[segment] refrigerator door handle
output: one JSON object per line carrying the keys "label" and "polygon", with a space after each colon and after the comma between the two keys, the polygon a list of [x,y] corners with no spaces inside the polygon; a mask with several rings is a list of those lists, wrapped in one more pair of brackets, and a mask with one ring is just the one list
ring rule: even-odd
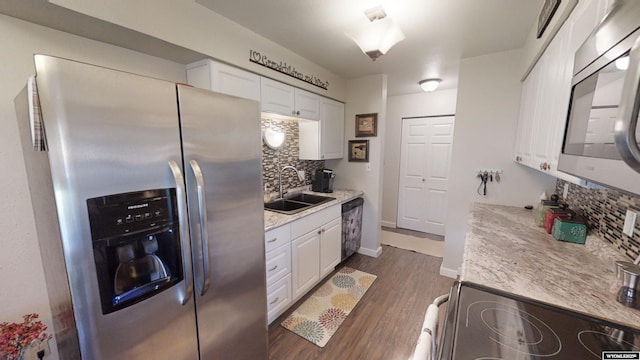
{"label": "refrigerator door handle", "polygon": [[170,160],[168,164],[172,172],[176,185],[176,192],[178,207],[178,214],[180,226],[180,237],[182,249],[182,256],[184,272],[185,286],[185,292],[184,296],[181,300],[181,305],[186,305],[193,294],[193,284],[191,256],[191,249],[189,237],[189,232],[187,219],[186,194],[184,178],[181,170],[179,166],[174,160]]}
{"label": "refrigerator door handle", "polygon": [[191,160],[190,165],[194,173],[196,181],[198,202],[198,210],[200,219],[200,230],[201,244],[202,258],[203,280],[200,291],[201,296],[205,295],[209,288],[210,282],[208,237],[206,225],[207,223],[207,214],[205,189],[204,178],[200,167],[196,160]]}

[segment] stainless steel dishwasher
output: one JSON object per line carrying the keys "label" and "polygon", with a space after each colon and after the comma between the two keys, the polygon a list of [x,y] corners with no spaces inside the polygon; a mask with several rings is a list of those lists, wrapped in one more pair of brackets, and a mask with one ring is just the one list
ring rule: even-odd
{"label": "stainless steel dishwasher", "polygon": [[364,200],[363,198],[357,198],[342,204],[342,252],[341,261],[345,260],[359,249],[361,243],[362,223],[363,206]]}

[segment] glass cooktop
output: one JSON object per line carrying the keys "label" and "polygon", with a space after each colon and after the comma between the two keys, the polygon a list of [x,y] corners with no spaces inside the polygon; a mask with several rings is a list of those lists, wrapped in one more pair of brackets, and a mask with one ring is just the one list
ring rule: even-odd
{"label": "glass cooktop", "polygon": [[448,307],[440,359],[468,360],[557,359],[604,359],[603,351],[624,352],[640,352],[640,330],[611,323],[508,294],[492,289],[469,283],[457,283],[452,292]]}

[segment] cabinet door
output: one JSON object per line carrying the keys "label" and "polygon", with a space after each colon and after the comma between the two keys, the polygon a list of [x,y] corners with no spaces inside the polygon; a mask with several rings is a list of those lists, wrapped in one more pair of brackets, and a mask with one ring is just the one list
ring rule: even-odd
{"label": "cabinet door", "polygon": [[319,279],[320,238],[321,230],[317,229],[292,241],[292,288],[294,301],[303,295],[315,285]]}
{"label": "cabinet door", "polygon": [[228,65],[216,62],[212,62],[212,90],[217,92],[249,99],[259,101],[261,100],[260,80],[260,76]]}
{"label": "cabinet door", "polygon": [[561,61],[558,60],[560,48],[557,36],[548,47],[536,65],[537,75],[539,78],[538,88],[536,96],[536,105],[534,111],[534,119],[532,137],[532,167],[541,171],[547,172],[551,156],[550,145],[551,147],[551,136],[552,122],[554,115],[554,104],[556,101],[557,85],[555,81],[557,71],[561,65]]}
{"label": "cabinet door", "polygon": [[294,87],[279,82],[262,77],[261,80],[261,110],[264,112],[277,114],[287,116],[294,116]]}
{"label": "cabinet door", "polygon": [[336,159],[343,158],[344,154],[344,104],[330,99],[322,98],[320,105],[321,133],[320,138],[322,159]]}
{"label": "cabinet door", "polygon": [[193,86],[221,93],[253,100],[260,101],[260,76],[235,67],[207,59],[187,65],[187,83]]}
{"label": "cabinet door", "polygon": [[523,85],[517,135],[516,148],[516,161],[524,165],[531,166],[533,162],[532,155],[532,140],[535,114],[537,103],[537,95],[539,80],[539,67],[536,66],[527,77]]}
{"label": "cabinet door", "polygon": [[299,160],[322,160],[321,145],[321,130],[320,121],[306,120],[302,119],[298,121],[299,149]]}
{"label": "cabinet door", "polygon": [[320,251],[320,278],[322,278],[334,270],[335,266],[338,265],[341,259],[341,249],[342,227],[341,217],[333,220],[325,225],[321,228]]}
{"label": "cabinet door", "polygon": [[295,112],[294,116],[305,119],[312,120],[320,120],[320,96],[300,89],[296,88],[294,92],[294,102]]}

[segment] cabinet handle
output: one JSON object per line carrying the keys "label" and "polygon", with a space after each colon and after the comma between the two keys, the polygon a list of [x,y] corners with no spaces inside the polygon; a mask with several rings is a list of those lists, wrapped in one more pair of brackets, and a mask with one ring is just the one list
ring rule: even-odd
{"label": "cabinet handle", "polygon": [[317,233],[319,236],[322,232],[322,230],[318,230]]}
{"label": "cabinet handle", "polygon": [[269,271],[269,272],[273,271],[278,268],[278,265],[276,265],[267,271]]}
{"label": "cabinet handle", "polygon": [[272,301],[271,300],[270,305],[272,305],[278,302],[279,301],[279,297],[277,297]]}
{"label": "cabinet handle", "polygon": [[270,240],[266,241],[269,243],[272,243],[276,241],[277,241],[277,237],[275,238],[274,238]]}
{"label": "cabinet handle", "polygon": [[326,230],[324,228],[320,231],[323,233],[325,233]]}

